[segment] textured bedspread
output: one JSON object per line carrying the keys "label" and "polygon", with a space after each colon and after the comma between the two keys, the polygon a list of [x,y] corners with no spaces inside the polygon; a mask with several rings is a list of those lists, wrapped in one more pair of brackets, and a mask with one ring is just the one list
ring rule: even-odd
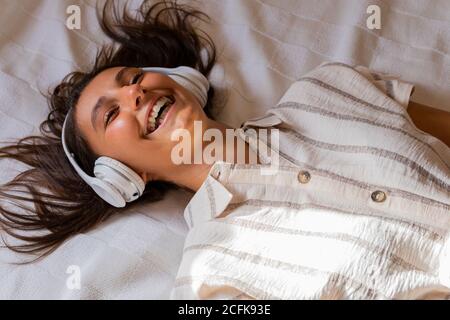
{"label": "textured bedspread", "polygon": [[[263,114],[266,109],[276,103],[293,81],[325,60],[368,66],[372,69],[397,75],[416,86],[414,100],[450,111],[450,2],[446,0],[240,0],[204,0],[188,2],[202,9],[212,17],[212,24],[204,27],[218,45],[219,63],[210,78],[218,89],[217,101],[224,107],[218,109],[218,117],[229,124],[239,126],[245,119]],[[114,219],[91,232],[74,237],[49,257],[33,265],[17,266],[6,263],[18,257],[5,250],[0,250],[0,298],[168,298],[180,261],[187,227],[182,217],[183,210],[189,199],[190,194],[170,194],[165,202],[143,206],[128,214]],[[88,66],[94,56],[96,48],[105,40],[99,31],[94,12],[95,0],[0,0],[0,140],[21,137],[35,131],[46,115],[47,105],[39,92],[57,84],[60,79],[70,71]],[[368,30],[366,26],[366,9],[369,4],[378,4],[382,10],[382,30]],[[81,30],[69,30],[65,27],[66,7],[73,4],[79,5],[82,13]],[[81,271],[81,290],[71,290],[65,285],[69,276],[66,272],[71,265],[79,266]],[[10,178],[21,169],[17,164],[1,161],[0,166],[0,182]]]}

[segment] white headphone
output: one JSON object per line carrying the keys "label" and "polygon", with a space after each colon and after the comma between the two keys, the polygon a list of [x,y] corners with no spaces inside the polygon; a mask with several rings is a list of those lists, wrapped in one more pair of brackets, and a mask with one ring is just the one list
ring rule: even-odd
{"label": "white headphone", "polygon": [[[131,202],[139,198],[143,193],[146,185],[140,176],[127,166],[120,162],[111,158],[103,156],[98,158],[95,162],[94,171],[95,177],[90,176],[83,171],[76,162],[74,154],[70,152],[67,146],[65,137],[66,133],[66,124],[68,117],[66,114],[66,118],[63,124],[61,138],[64,151],[69,161],[79,176],[106,202],[115,207],[124,207],[127,202]],[[197,70],[186,66],[181,66],[176,68],[159,68],[151,67],[141,68],[145,71],[165,74],[189,91],[196,97],[202,107],[205,107],[207,100],[207,95],[209,88],[209,82],[207,78]]]}

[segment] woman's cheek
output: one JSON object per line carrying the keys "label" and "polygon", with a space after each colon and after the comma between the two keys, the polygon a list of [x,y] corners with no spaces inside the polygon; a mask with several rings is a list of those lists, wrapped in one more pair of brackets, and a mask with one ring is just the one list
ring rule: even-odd
{"label": "woman's cheek", "polygon": [[132,146],[134,141],[139,141],[140,135],[140,127],[136,124],[129,121],[125,121],[120,119],[116,119],[112,125],[108,129],[107,138],[108,144],[117,146],[122,147],[122,146],[127,148]]}

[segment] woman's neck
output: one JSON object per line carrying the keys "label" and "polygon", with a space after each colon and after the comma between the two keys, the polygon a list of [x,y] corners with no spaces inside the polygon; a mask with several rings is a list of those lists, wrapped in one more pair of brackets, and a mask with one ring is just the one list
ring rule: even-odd
{"label": "woman's neck", "polygon": [[[183,167],[178,172],[175,183],[179,185],[187,188],[193,191],[197,191],[201,186],[205,180],[215,161],[221,160],[225,162],[236,163],[259,163],[257,156],[251,149],[247,143],[237,136],[235,129],[217,121],[211,120],[207,128],[203,131],[203,135],[209,129],[215,129],[215,136],[220,133],[222,139],[202,139],[202,159],[201,163],[182,164]],[[208,157],[209,151],[215,149],[212,157]]]}

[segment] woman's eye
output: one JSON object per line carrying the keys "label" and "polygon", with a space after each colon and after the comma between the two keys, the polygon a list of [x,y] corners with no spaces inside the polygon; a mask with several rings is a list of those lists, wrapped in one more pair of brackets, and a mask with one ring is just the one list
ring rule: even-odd
{"label": "woman's eye", "polygon": [[143,76],[143,72],[140,72],[136,74],[132,79],[131,84],[136,84],[140,79]]}
{"label": "woman's eye", "polygon": [[105,122],[105,127],[110,123],[112,118],[115,117],[119,110],[119,106],[115,106],[113,109],[107,112]]}

